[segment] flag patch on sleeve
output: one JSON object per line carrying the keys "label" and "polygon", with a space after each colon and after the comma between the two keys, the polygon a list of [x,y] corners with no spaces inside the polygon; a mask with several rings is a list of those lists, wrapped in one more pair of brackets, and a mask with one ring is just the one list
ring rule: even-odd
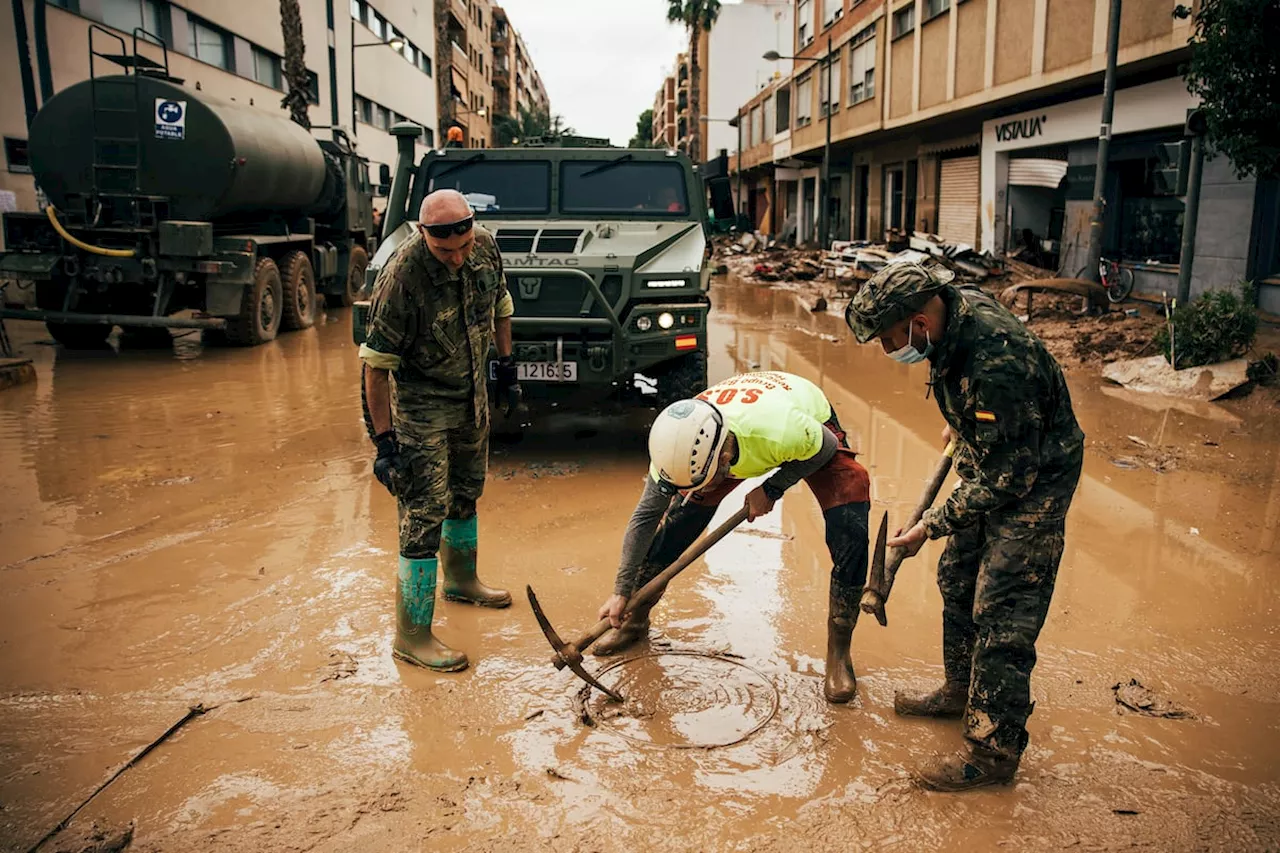
{"label": "flag patch on sleeve", "polygon": [[975,416],[979,422],[994,423],[997,421],[996,415],[990,411],[978,410]]}

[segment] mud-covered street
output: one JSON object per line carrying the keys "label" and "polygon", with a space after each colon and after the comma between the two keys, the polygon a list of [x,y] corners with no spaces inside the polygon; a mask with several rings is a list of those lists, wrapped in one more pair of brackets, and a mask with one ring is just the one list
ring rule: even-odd
{"label": "mud-covered street", "polygon": [[[205,349],[189,334],[171,352],[67,353],[33,323],[10,324],[16,347],[37,361],[38,381],[0,394],[0,851],[26,851],[130,758],[199,703],[209,709],[119,777],[46,849],[75,849],[95,821],[105,830],[137,822],[132,850],[656,850],[1223,850],[1280,850],[1280,637],[1276,623],[1280,513],[1280,423],[1216,406],[1169,410],[1103,389],[1090,373],[1071,373],[1075,409],[1090,442],[1050,616],[1038,647],[1030,744],[1015,785],[962,795],[925,794],[908,781],[906,767],[960,741],[960,724],[895,718],[893,690],[940,680],[940,599],[933,577],[940,541],[903,567],[884,628],[865,617],[854,634],[859,696],[845,708],[821,699],[828,561],[818,506],[804,486],[790,492],[769,516],[732,534],[675,583],[655,614],[653,652],[720,652],[719,659],[668,654],[607,675],[647,709],[623,720],[592,699],[593,729],[580,723],[574,676],[557,670],[522,592],[530,583],[563,636],[588,628],[612,585],[621,536],[645,472],[646,412],[616,417],[561,415],[537,425],[519,445],[496,445],[480,510],[480,566],[486,581],[512,589],[516,605],[502,612],[440,603],[436,630],[473,660],[467,672],[444,676],[393,662],[396,505],[370,474],[372,451],[359,417],[359,368],[346,310],[313,328],[251,349]],[[907,368],[853,343],[838,316],[810,313],[791,293],[723,280],[712,290],[711,381],[748,369],[784,369],[823,386],[872,476],[873,521],[902,522],[936,460],[942,420],[925,390],[926,365]],[[1166,720],[1121,709],[1112,687],[1134,679],[1190,715]],[[731,741],[763,722],[755,733],[723,749],[671,748]],[[1179,464],[1150,464],[1161,447]]]}

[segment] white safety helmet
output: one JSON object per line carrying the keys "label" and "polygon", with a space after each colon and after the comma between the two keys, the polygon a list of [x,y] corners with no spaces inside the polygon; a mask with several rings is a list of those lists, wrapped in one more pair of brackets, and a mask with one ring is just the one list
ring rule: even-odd
{"label": "white safety helmet", "polygon": [[649,433],[649,451],[650,459],[663,483],[675,490],[695,492],[709,483],[718,470],[720,453],[727,439],[729,432],[721,413],[715,406],[700,399],[687,399],[673,403],[659,414]]}

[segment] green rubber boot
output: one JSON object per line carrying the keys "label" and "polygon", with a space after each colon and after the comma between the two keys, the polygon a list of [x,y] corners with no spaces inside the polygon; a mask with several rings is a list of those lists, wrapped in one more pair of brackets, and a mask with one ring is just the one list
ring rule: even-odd
{"label": "green rubber boot", "polygon": [[444,572],[444,595],[447,600],[469,603],[485,607],[506,608],[513,602],[510,593],[505,590],[487,587],[477,577],[478,522],[476,515],[468,519],[446,519],[443,523],[440,556]]}
{"label": "green rubber boot", "polygon": [[432,629],[435,602],[437,558],[412,559],[401,556],[399,560],[396,607],[397,629],[392,656],[405,662],[439,671],[450,672],[465,669],[469,662],[465,653],[450,648],[434,637]]}

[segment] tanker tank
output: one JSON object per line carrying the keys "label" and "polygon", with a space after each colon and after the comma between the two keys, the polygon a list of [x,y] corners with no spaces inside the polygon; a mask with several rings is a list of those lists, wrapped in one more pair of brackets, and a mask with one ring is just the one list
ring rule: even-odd
{"label": "tanker tank", "polygon": [[341,207],[340,200],[327,197],[341,190],[341,181],[325,175],[335,168],[308,131],[274,111],[221,99],[146,74],[104,76],[72,85],[45,104],[30,129],[31,166],[37,181],[56,207],[63,210],[85,210],[84,201],[98,193],[147,196],[167,199],[167,219],[212,222],[275,210],[312,214]]}

